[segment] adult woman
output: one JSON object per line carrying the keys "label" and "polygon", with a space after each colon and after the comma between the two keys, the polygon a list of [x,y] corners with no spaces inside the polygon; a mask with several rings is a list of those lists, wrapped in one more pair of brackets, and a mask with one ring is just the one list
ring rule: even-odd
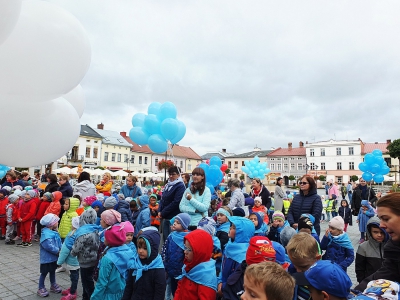
{"label": "adult woman", "polygon": [[98,185],[96,185],[97,194],[98,193],[102,193],[106,196],[111,196],[111,190],[113,183],[111,180],[111,175],[109,172],[105,172],[107,173],[104,173],[102,179]]}
{"label": "adult woman", "polygon": [[380,220],[380,227],[386,230],[390,237],[390,238],[384,247],[384,260],[380,269],[373,274],[363,280],[355,289],[362,291],[365,289],[369,281],[379,279],[383,279],[395,281],[399,281],[400,275],[400,205],[399,207],[400,199],[400,193],[391,193],[381,198],[377,203],[377,214]]}
{"label": "adult woman", "polygon": [[59,186],[57,176],[54,174],[49,174],[46,179],[48,183],[45,188],[45,192],[49,192],[51,193],[57,191],[58,191]]}
{"label": "adult woman", "polygon": [[192,182],[189,188],[186,189],[181,200],[179,207],[181,212],[190,214],[191,220],[189,227],[189,230],[195,230],[199,222],[203,217],[207,216],[208,209],[210,205],[211,199],[211,193],[210,189],[206,185],[205,171],[201,168],[197,167],[192,172]]}
{"label": "adult woman", "polygon": [[186,188],[190,187],[189,186],[190,179],[190,175],[186,173],[185,173],[181,175]]}
{"label": "adult woman", "polygon": [[69,176],[65,174],[64,174],[60,176],[59,183],[60,185],[58,191],[60,191],[62,194],[62,198],[65,198],[72,197],[73,193],[73,191],[72,187],[69,182]]}
{"label": "adult woman", "polygon": [[305,213],[311,214],[315,219],[314,227],[319,237],[320,231],[320,221],[322,210],[322,206],[321,197],[317,193],[317,189],[316,184],[313,178],[309,176],[305,175],[299,180],[300,192],[294,196],[293,200],[288,211],[287,219],[290,225],[296,230],[298,226],[298,221],[301,215]]}
{"label": "adult woman", "polygon": [[25,171],[23,171],[20,176],[20,179],[24,182],[25,186],[31,186],[32,184],[32,178],[31,178],[29,173]]}
{"label": "adult woman", "polygon": [[124,198],[131,197],[134,199],[142,195],[142,193],[141,188],[136,185],[137,180],[138,181],[137,177],[133,176],[128,176],[126,179],[126,184],[122,186],[121,191],[120,189],[120,194],[122,194],[126,197]]}
{"label": "adult woman", "polygon": [[22,180],[18,179],[15,172],[12,170],[8,170],[6,174],[6,179],[4,183],[2,185],[3,189],[6,186],[8,186],[12,188],[15,186],[19,185],[20,186],[23,188],[25,187],[25,185]]}
{"label": "adult woman", "polygon": [[262,199],[262,205],[264,205],[268,210],[271,206],[271,202],[270,193],[266,187],[264,186],[259,178],[254,178],[252,181],[252,189],[250,195],[253,199],[258,196],[260,196]]}
{"label": "adult woman", "polygon": [[362,178],[360,178],[359,185],[354,189],[351,202],[352,203],[351,207],[353,215],[358,215],[359,211],[361,207],[361,201],[363,200],[367,200],[371,203],[373,204],[375,203],[377,199],[374,191],[372,188],[368,187],[367,182]]}
{"label": "adult woman", "polygon": [[243,208],[245,204],[244,197],[244,196],[241,189],[240,188],[240,182],[238,179],[234,178],[229,180],[227,184],[228,188],[230,191],[230,200],[227,206],[232,210],[236,208]]}
{"label": "adult woman", "polygon": [[81,193],[81,200],[82,200],[89,196],[94,196],[96,192],[96,190],[95,185],[91,182],[90,178],[90,174],[84,171],[79,175],[77,182],[78,181],[76,185],[73,188],[73,194],[80,193]]}
{"label": "adult woman", "polygon": [[170,232],[170,220],[178,214],[180,213],[179,204],[185,191],[185,186],[181,177],[179,171],[178,167],[174,166],[168,169],[169,179],[167,183],[164,187],[161,200],[159,206],[159,218],[162,218],[163,234],[163,238],[165,242]]}
{"label": "adult woman", "polygon": [[283,205],[283,200],[286,196],[286,194],[281,187],[283,183],[283,179],[282,177],[278,177],[276,183],[274,197],[274,210],[278,211],[282,211]]}

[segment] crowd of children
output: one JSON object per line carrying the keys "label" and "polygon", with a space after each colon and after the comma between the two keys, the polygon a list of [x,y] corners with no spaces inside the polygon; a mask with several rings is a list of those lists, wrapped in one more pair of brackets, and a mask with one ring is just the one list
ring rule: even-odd
{"label": "crowd of children", "polygon": [[[352,225],[352,213],[346,199],[342,199],[339,206],[335,193],[325,200],[321,197],[328,227],[321,240],[315,230],[315,217],[304,212],[296,222],[296,228],[291,227],[286,217],[293,195],[289,193],[283,198],[282,211],[274,209],[274,199],[269,210],[264,206],[261,197],[244,194],[244,206],[230,209],[229,198],[220,192],[213,194],[208,209],[198,206],[201,211],[192,211],[188,207],[169,221],[171,232],[163,242],[159,232],[162,220],[158,213],[158,195],[152,194],[152,190],[134,199],[117,193],[107,197],[100,194],[82,199],[79,193],[63,199],[61,192],[39,194],[36,189],[15,187],[11,189],[0,189],[0,218],[1,238],[8,246],[18,241],[17,246],[30,247],[34,238],[40,243],[40,274],[37,295],[47,297],[50,292],[62,294],[62,300],[77,299],[79,277],[82,285],[82,299],[179,299],[305,299],[345,299],[350,293],[351,282],[345,271],[354,262],[359,283],[381,267],[383,259],[383,247],[388,239],[388,234],[380,227],[374,211],[366,199],[362,201],[357,221],[361,235],[359,247],[355,256],[352,244],[346,232],[348,225]],[[64,290],[56,283],[56,271],[69,271],[70,286]],[[201,195],[197,192],[185,197],[185,206]],[[49,292],[45,286],[45,280],[48,274],[50,279]],[[207,193],[201,197],[211,197]]]}

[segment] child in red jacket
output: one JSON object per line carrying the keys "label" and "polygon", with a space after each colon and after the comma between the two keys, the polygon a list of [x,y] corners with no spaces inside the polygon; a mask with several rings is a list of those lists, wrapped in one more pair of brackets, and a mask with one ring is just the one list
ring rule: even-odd
{"label": "child in red jacket", "polygon": [[217,285],[217,281],[215,265],[215,260],[210,259],[213,251],[213,241],[211,236],[204,230],[197,229],[184,236],[185,251],[184,249],[185,257],[184,261],[185,265],[183,269],[182,278],[178,283],[178,287],[174,296],[174,300],[185,300],[189,299],[194,300],[207,300],[216,298]]}
{"label": "child in red jacket", "polygon": [[50,204],[52,201],[53,197],[52,193],[47,192],[43,194],[43,195],[36,214],[36,221],[37,219],[36,226],[37,226],[36,231],[38,236],[38,240],[40,240],[41,234],[42,226],[40,223],[41,218],[44,216],[45,212],[50,205]]}
{"label": "child in red jacket", "polygon": [[6,237],[6,228],[7,224],[6,211],[6,207],[8,204],[9,203],[7,195],[8,196],[9,195],[8,191],[5,189],[0,189],[0,223],[1,233],[0,240],[4,240]]}
{"label": "child in red jacket", "polygon": [[21,207],[19,211],[19,216],[18,220],[20,223],[20,227],[22,236],[22,240],[17,246],[28,247],[32,246],[31,239],[32,237],[31,232],[32,222],[35,217],[36,209],[36,203],[33,199],[36,195],[36,191],[30,190],[25,193],[24,202]]}

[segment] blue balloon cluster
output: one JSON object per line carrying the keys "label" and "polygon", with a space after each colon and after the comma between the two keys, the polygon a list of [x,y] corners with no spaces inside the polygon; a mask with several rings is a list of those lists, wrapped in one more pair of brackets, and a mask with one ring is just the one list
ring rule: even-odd
{"label": "blue balloon cluster", "polygon": [[215,156],[210,159],[209,164],[209,165],[205,163],[201,163],[198,167],[202,168],[205,172],[206,176],[206,183],[207,187],[209,187],[212,194],[214,191],[214,187],[218,186],[220,184],[223,179],[223,173],[220,169],[222,165],[222,162],[220,158],[216,156]]}
{"label": "blue balloon cluster", "polygon": [[177,110],[175,106],[172,102],[166,102],[162,104],[158,102],[152,102],[148,108],[148,114],[140,113],[135,114],[132,118],[132,123],[133,127],[128,134],[132,141],[140,145],[148,145],[151,150],[156,153],[164,153],[168,148],[168,141],[172,144],[178,143],[185,135],[186,131],[186,127],[184,123],[176,118],[177,116]]}
{"label": "blue balloon cluster", "polygon": [[252,160],[248,160],[244,162],[245,164],[246,165],[241,167],[241,170],[245,173],[251,178],[260,178],[261,180],[265,178],[265,174],[266,175],[272,171],[268,168],[268,166],[267,162],[260,163],[260,159],[256,155]]}
{"label": "blue balloon cluster", "polygon": [[2,178],[6,175],[7,171],[11,169],[10,167],[4,165],[0,165],[0,178]]}
{"label": "blue balloon cluster", "polygon": [[362,178],[367,181],[373,180],[377,183],[382,183],[384,180],[384,176],[390,172],[390,169],[387,164],[382,155],[382,151],[378,149],[374,149],[371,153],[367,153],[365,156],[364,161],[359,164],[359,170],[363,171]]}

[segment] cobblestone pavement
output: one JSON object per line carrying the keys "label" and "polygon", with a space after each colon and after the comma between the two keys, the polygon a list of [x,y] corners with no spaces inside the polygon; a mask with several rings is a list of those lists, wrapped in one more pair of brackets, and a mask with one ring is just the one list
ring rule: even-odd
{"label": "cobblestone pavement", "polygon": [[[33,246],[28,248],[24,248],[13,245],[6,245],[1,240],[0,245],[0,300],[25,299],[41,299],[36,294],[38,288],[39,270],[39,243],[33,241]],[[348,232],[356,253],[358,246],[359,236],[358,227],[356,224],[348,227]],[[71,287],[68,273],[63,272],[56,274],[57,283],[64,289]],[[356,279],[353,262],[347,271],[353,283],[356,284]],[[46,299],[61,299],[61,294],[51,293]],[[321,223],[321,238],[327,227],[327,223]],[[78,295],[82,294],[81,282],[79,280],[78,289]],[[46,277],[46,288],[50,288],[49,277]],[[355,217],[352,218],[355,222]]]}

